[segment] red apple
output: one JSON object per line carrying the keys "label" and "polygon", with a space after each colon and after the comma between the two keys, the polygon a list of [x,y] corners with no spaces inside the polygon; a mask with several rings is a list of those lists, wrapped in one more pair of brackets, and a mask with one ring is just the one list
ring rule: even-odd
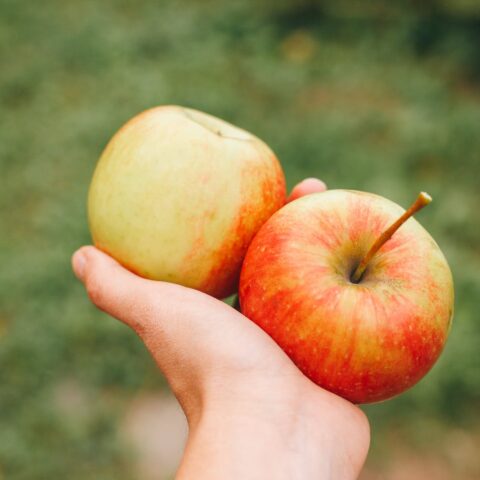
{"label": "red apple", "polygon": [[415,384],[428,372],[438,358],[444,346],[450,329],[453,309],[453,282],[449,267],[439,247],[425,229],[413,218],[405,220],[430,200],[423,194],[407,212],[393,202],[374,194],[342,190],[332,190],[299,199],[282,208],[265,223],[249,247],[241,272],[239,293],[242,312],[263,329],[278,343],[305,375],[319,385],[355,403],[369,403],[393,397]]}
{"label": "red apple", "polygon": [[97,165],[90,188],[88,202],[89,225],[95,245],[137,274],[150,279],[168,281],[191,287],[220,298],[236,292],[241,265],[250,241],[264,222],[285,203],[285,179],[277,158],[264,142],[247,132],[215,117],[195,110],[174,106],[164,106],[148,110],[134,117],[117,132],[106,147]]}

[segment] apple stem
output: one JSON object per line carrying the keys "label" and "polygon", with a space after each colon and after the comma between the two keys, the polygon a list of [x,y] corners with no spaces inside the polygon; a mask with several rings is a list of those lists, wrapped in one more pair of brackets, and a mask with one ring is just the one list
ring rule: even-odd
{"label": "apple stem", "polygon": [[351,281],[354,283],[359,283],[366,269],[369,262],[376,253],[393,235],[402,224],[417,212],[432,202],[432,197],[425,192],[420,192],[417,198],[411,206],[402,214],[400,218],[387,228],[374,243],[368,252],[359,264],[351,277]]}

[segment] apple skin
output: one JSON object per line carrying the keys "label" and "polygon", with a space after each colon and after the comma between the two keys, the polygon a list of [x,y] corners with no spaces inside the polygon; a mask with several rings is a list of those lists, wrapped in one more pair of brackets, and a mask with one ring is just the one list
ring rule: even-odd
{"label": "apple skin", "polygon": [[451,325],[454,295],[452,275],[442,252],[431,236],[415,219],[411,218],[387,241],[372,259],[358,285],[350,281],[350,275],[381,233],[405,211],[387,199],[370,193],[342,190],[332,190],[301,198],[283,207],[264,224],[249,247],[241,272],[239,293],[242,312],[270,335],[290,357],[303,373],[318,385],[355,403],[368,403],[388,399],[410,388],[428,372],[438,358],[445,344]]}
{"label": "apple skin", "polygon": [[250,242],[263,223],[285,203],[286,191],[284,175],[277,158],[265,143],[249,133],[212,116],[195,110],[174,106],[161,106],[141,113],[125,124],[109,142],[99,160],[90,187],[88,199],[89,225],[94,244],[133,272],[145,278],[172,282],[200,290],[219,299],[236,292],[242,262]]}

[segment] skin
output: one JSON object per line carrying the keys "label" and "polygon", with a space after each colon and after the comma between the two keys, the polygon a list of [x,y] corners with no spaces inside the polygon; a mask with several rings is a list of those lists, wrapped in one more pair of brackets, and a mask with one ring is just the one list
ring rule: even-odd
{"label": "skin", "polygon": [[284,175],[276,157],[266,144],[251,134],[217,118],[195,110],[174,106],[163,106],[148,110],[133,118],[116,133],[105,149],[97,165],[90,188],[88,202],[89,224],[95,246],[116,259],[130,270],[145,278],[174,282],[203,291],[218,298],[225,298],[236,291],[241,265],[249,243],[262,224],[285,203],[286,192]]}
{"label": "skin", "polygon": [[[166,377],[188,419],[189,435],[185,451],[176,479],[214,480],[315,479],[349,480],[357,478],[365,459],[369,444],[369,428],[367,419],[360,409],[347,401],[317,386],[304,376],[270,337],[255,324],[226,304],[198,291],[169,283],[146,280],[126,270],[114,260],[90,245],[82,248],[73,255],[73,268],[78,278],[83,282],[92,301],[96,306],[131,327],[142,339]],[[322,182],[309,179],[292,190],[292,198],[326,188]]]}
{"label": "skin", "polygon": [[375,253],[358,285],[351,282],[351,274],[376,240],[405,210],[384,198],[372,194],[341,190],[332,190],[302,198],[288,205],[274,215],[261,229],[250,246],[242,268],[239,293],[242,312],[270,335],[283,349],[306,376],[319,385],[355,403],[368,403],[387,399],[402,392],[416,383],[428,372],[438,358],[445,344],[450,328],[453,309],[453,284],[450,269],[440,250],[428,232],[412,217]]}

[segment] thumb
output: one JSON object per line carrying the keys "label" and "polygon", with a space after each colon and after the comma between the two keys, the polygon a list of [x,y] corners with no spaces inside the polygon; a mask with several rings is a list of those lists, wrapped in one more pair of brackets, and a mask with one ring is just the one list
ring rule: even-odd
{"label": "thumb", "polygon": [[247,319],[230,307],[222,302],[198,291],[178,285],[160,281],[147,280],[130,272],[109,256],[92,246],[86,246],[78,250],[72,257],[72,264],[75,274],[84,284],[91,301],[100,309],[133,328],[142,338],[149,348],[162,342],[170,353],[181,354],[183,350],[190,353],[204,346],[208,347],[218,343],[218,338],[212,338],[222,332],[222,336],[235,335],[240,323],[251,326]]}
{"label": "thumb", "polygon": [[149,309],[155,296],[153,290],[154,283],[158,286],[158,282],[154,282],[142,278],[130,272],[109,256],[92,246],[85,246],[76,251],[72,258],[72,266],[75,274],[84,285],[91,300],[98,308],[118,319],[140,333],[145,329],[149,322],[150,314]]}
{"label": "thumb", "polygon": [[231,351],[228,340],[235,344],[243,335],[252,335],[252,328],[257,335],[258,328],[239,313],[224,303],[200,292],[178,285],[160,281],[147,280],[130,272],[109,256],[92,246],[86,246],[78,250],[72,257],[72,264],[75,274],[84,284],[91,301],[100,309],[131,327],[142,339],[155,358],[161,369],[166,373],[171,362],[181,362],[186,365],[198,358],[206,359],[213,350],[217,356],[226,355]]}

